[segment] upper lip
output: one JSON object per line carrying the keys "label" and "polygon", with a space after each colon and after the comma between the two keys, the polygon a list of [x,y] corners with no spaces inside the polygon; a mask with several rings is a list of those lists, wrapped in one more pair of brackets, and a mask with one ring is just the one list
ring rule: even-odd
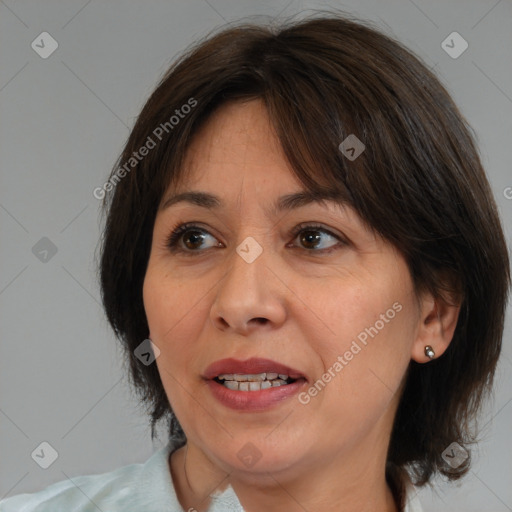
{"label": "upper lip", "polygon": [[205,379],[212,379],[224,374],[246,374],[273,373],[284,374],[293,379],[305,378],[305,375],[299,371],[288,366],[269,359],[259,358],[251,358],[243,361],[231,358],[216,361],[208,366],[203,375]]}

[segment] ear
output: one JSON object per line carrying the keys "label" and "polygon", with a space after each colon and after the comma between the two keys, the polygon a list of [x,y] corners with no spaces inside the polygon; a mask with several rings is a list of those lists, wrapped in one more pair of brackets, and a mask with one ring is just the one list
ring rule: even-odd
{"label": "ear", "polygon": [[433,350],[435,354],[433,358],[436,359],[443,354],[448,347],[452,340],[457,323],[460,310],[460,302],[449,302],[441,298],[434,298],[431,294],[425,293],[420,301],[420,317],[418,323],[418,328],[417,335],[412,347],[411,358],[418,363],[425,363],[431,360],[425,353],[425,347],[430,346]]}

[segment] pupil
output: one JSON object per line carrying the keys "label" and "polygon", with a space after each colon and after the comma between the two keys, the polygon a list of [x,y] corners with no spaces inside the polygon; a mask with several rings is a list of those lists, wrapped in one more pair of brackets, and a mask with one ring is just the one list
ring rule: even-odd
{"label": "pupil", "polygon": [[[197,234],[199,232],[195,232],[196,234],[189,234],[186,240],[188,241],[192,240],[192,243],[190,244],[186,242],[186,245],[193,245],[193,246],[204,236],[201,234]],[[193,231],[192,233],[194,233]]]}
{"label": "pupil", "polygon": [[315,232],[311,231],[307,231],[304,233],[306,233],[303,237],[303,242],[304,240],[306,241],[306,245],[309,243],[317,241],[321,238],[318,234],[314,235]]}

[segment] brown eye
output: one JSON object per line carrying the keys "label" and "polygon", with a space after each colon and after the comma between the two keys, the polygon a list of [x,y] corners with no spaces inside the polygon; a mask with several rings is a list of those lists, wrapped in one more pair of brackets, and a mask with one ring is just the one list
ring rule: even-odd
{"label": "brown eye", "polygon": [[[299,239],[299,247],[310,251],[311,252],[329,252],[341,244],[346,246],[346,242],[340,236],[333,233],[331,231],[320,225],[300,225],[294,230],[293,235],[295,240]],[[335,243],[326,246],[330,239],[335,241]]]}
{"label": "brown eye", "polygon": [[318,233],[318,231],[312,230],[303,230],[300,235],[300,241],[307,249],[316,248],[322,237]]}
{"label": "brown eye", "polygon": [[[181,224],[172,231],[167,240],[166,245],[170,248],[172,252],[203,252],[198,250],[202,247],[202,245],[207,238],[208,237],[214,238],[209,232],[193,224]],[[219,246],[219,242],[210,246],[211,247]]]}
{"label": "brown eye", "polygon": [[185,236],[182,237],[184,243],[187,248],[192,249],[196,249],[204,239],[205,237],[203,233],[196,231],[192,231],[190,230],[186,232]]}

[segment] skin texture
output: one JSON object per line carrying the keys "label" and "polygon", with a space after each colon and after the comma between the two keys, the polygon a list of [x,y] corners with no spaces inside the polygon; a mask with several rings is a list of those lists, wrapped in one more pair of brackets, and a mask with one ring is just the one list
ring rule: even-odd
{"label": "skin texture", "polygon": [[[394,247],[371,232],[351,208],[331,202],[312,204],[273,216],[269,208],[279,196],[304,190],[285,159],[261,101],[224,104],[200,130],[189,149],[185,165],[187,173],[178,190],[167,190],[161,205],[173,193],[191,190],[205,191],[220,196],[224,206],[212,211],[183,201],[158,211],[143,292],[151,339],[161,352],[156,361],[166,394],[186,434],[188,444],[171,455],[170,465],[173,481],[184,509],[207,510],[209,493],[232,485],[246,511],[393,511],[398,510],[385,480],[385,462],[389,438],[405,375],[410,359],[427,364],[424,348],[428,343],[440,357],[452,338],[459,310],[426,295],[416,296],[406,262]],[[374,325],[395,303],[402,307],[362,348],[306,405],[293,396],[262,412],[232,411],[214,398],[201,375],[212,362],[229,357],[244,360],[254,356],[271,359],[300,370],[307,378],[306,391],[346,353],[362,331]],[[171,252],[165,240],[178,223],[192,222],[208,232],[202,241],[185,234],[177,243],[185,252]],[[264,251],[249,264],[235,250],[248,237],[253,237]],[[295,236],[291,232],[300,223],[318,223],[345,242],[315,228],[316,241],[306,240],[304,231]],[[237,453],[250,441],[262,457],[249,468],[238,458]],[[329,254],[321,249],[334,248]]]}

